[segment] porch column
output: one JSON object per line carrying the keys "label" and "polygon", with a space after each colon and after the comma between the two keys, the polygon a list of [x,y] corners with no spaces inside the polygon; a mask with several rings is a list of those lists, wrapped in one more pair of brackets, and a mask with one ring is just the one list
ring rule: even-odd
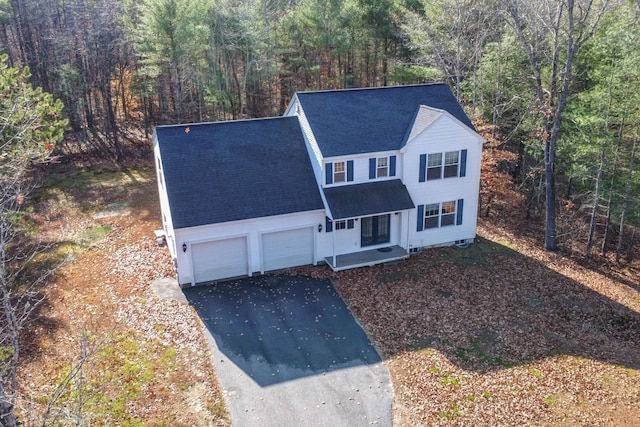
{"label": "porch column", "polygon": [[333,259],[333,263],[334,269],[337,268],[336,260],[335,241],[335,237],[336,231],[335,227],[334,227],[332,235],[332,247]]}
{"label": "porch column", "polygon": [[401,213],[401,227],[404,227],[406,222],[407,238],[405,250],[409,253],[410,241],[410,210],[406,210]]}

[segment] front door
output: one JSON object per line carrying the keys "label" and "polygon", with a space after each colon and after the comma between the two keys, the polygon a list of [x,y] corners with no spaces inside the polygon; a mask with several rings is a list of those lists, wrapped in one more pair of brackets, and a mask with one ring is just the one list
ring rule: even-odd
{"label": "front door", "polygon": [[376,244],[388,243],[390,240],[390,214],[377,216],[367,217],[362,218],[361,223],[361,246],[378,245]]}

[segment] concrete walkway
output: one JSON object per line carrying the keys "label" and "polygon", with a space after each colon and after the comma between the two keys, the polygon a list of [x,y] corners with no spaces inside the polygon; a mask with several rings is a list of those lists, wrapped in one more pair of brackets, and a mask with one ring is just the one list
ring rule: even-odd
{"label": "concrete walkway", "polygon": [[226,395],[233,426],[348,426],[391,425],[392,390],[387,369],[364,333],[329,281],[283,276],[263,276],[213,285],[184,289],[184,296],[196,308],[209,333],[208,338],[217,375]]}

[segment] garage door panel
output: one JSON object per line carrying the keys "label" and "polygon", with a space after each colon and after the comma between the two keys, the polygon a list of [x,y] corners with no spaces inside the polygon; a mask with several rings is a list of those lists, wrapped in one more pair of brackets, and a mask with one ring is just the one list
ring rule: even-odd
{"label": "garage door panel", "polygon": [[194,271],[194,279],[195,283],[210,281],[233,277],[248,275],[248,259],[247,242],[245,237],[229,239],[194,244],[191,246]]}
{"label": "garage door panel", "polygon": [[314,243],[313,238],[313,228],[307,227],[298,229],[277,232],[264,234],[262,237],[262,245],[264,269],[266,271],[282,269],[297,266],[313,264]]}

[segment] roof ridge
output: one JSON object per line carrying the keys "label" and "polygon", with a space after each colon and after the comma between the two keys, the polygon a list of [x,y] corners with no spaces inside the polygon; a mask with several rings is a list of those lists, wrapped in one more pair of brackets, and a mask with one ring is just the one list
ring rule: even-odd
{"label": "roof ridge", "polygon": [[271,120],[282,119],[289,119],[295,116],[272,116],[270,117],[247,118],[243,119],[234,119],[217,121],[203,122],[186,123],[178,124],[158,125],[154,128],[159,129],[187,127],[198,126],[218,125],[250,122]]}
{"label": "roof ridge", "polygon": [[295,94],[308,94],[327,93],[346,92],[367,91],[371,90],[398,89],[406,89],[411,88],[431,86],[446,85],[446,82],[432,82],[430,83],[422,83],[406,85],[379,86],[371,87],[350,88],[334,89],[310,90],[295,91]]}

